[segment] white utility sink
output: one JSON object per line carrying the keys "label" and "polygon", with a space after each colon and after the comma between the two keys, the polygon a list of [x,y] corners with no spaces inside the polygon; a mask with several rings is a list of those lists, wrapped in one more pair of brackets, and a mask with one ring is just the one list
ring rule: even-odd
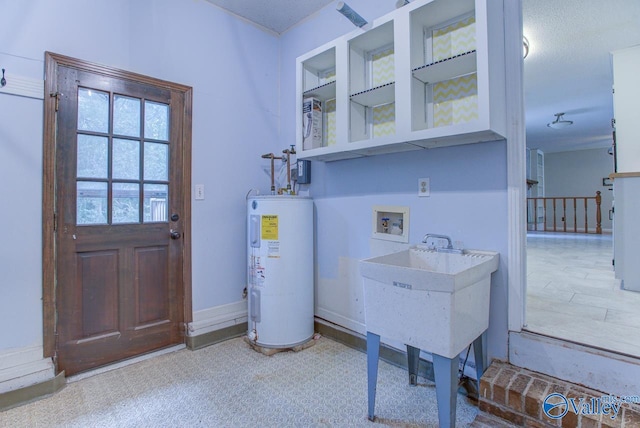
{"label": "white utility sink", "polygon": [[360,261],[360,270],[364,281],[365,319],[367,331],[448,358],[454,358],[488,328],[491,273],[497,270],[500,256],[496,252],[468,250],[463,254],[439,252],[421,247],[413,247],[407,250]]}

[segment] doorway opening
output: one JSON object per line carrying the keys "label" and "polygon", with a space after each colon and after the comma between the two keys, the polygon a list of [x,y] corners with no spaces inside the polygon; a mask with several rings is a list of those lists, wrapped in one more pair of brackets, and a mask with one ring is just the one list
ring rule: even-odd
{"label": "doorway opening", "polygon": [[[539,232],[544,228],[537,219],[538,213],[528,209],[527,215],[538,231],[528,229],[526,250],[527,268],[524,330],[633,357],[640,357],[640,319],[637,314],[640,293],[622,289],[612,264],[614,235],[611,221],[612,189],[608,176],[614,172],[614,158],[609,151],[613,142],[611,120],[614,116],[612,90],[613,80],[610,52],[640,43],[640,32],[627,17],[639,15],[640,9],[633,1],[625,1],[614,11],[595,3],[568,14],[569,20],[559,31],[551,26],[546,2],[523,2],[524,32],[533,47],[524,64],[527,121],[536,126],[527,128],[527,147],[544,157],[542,180],[534,170],[534,162],[528,163],[528,184],[541,187],[544,193],[530,196],[594,197],[597,191],[602,195],[602,234]],[[572,125],[560,130],[546,126],[557,112],[563,112]],[[558,206],[557,227],[562,230],[564,220],[562,202]],[[571,46],[572,58],[562,54],[560,46]],[[583,30],[590,34],[586,37],[575,37]],[[592,16],[599,16],[598,22],[591,20]],[[574,228],[573,217],[568,227]]]}

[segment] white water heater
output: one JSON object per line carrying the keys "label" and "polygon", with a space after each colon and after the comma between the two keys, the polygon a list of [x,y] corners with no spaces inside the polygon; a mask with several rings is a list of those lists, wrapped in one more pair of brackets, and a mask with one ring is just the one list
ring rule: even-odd
{"label": "white water heater", "polygon": [[311,339],[314,333],[314,276],[313,253],[314,232],[313,227],[313,200],[305,197],[284,195],[282,196],[257,196],[248,198],[248,246],[248,337],[254,344],[267,348],[289,348],[305,343]]}

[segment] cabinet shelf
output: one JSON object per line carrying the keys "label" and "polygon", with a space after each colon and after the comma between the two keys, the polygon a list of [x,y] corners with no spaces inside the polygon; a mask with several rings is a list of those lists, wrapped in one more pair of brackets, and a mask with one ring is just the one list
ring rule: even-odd
{"label": "cabinet shelf", "polygon": [[335,80],[324,84],[308,90],[303,93],[303,97],[313,97],[318,99],[322,101],[333,99],[336,97],[336,82]]}
{"label": "cabinet shelf", "polygon": [[394,102],[395,94],[395,82],[391,82],[363,91],[359,92],[350,96],[351,101],[367,107],[373,107]]}
{"label": "cabinet shelf", "polygon": [[472,73],[476,71],[477,52],[474,50],[449,58],[448,58],[418,67],[412,70],[412,73],[415,78],[426,84],[430,84],[447,80],[456,77]]}

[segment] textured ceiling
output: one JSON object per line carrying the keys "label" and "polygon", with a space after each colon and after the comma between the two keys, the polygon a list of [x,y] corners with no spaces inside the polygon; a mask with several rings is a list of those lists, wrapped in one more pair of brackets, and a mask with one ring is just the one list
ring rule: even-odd
{"label": "textured ceiling", "polygon": [[[525,62],[525,94],[527,137],[527,145],[532,148],[539,148],[546,152],[562,151],[611,146],[611,120],[613,116],[611,51],[640,44],[640,0],[523,0],[524,33],[531,45],[530,53]],[[279,35],[303,19],[330,4],[334,0],[207,0]],[[573,126],[559,130],[549,128],[545,125],[554,119],[554,113],[566,112],[565,119],[575,121]]]}
{"label": "textured ceiling", "polygon": [[[527,146],[534,148],[539,148],[546,152],[562,151],[611,146],[611,121],[613,114],[611,51],[640,44],[640,0],[616,0],[612,1],[594,0],[523,0],[524,33],[531,45],[531,53],[524,61],[527,135]],[[545,125],[554,119],[554,113],[566,112],[565,119],[575,121],[572,126],[558,130],[549,128]]]}

